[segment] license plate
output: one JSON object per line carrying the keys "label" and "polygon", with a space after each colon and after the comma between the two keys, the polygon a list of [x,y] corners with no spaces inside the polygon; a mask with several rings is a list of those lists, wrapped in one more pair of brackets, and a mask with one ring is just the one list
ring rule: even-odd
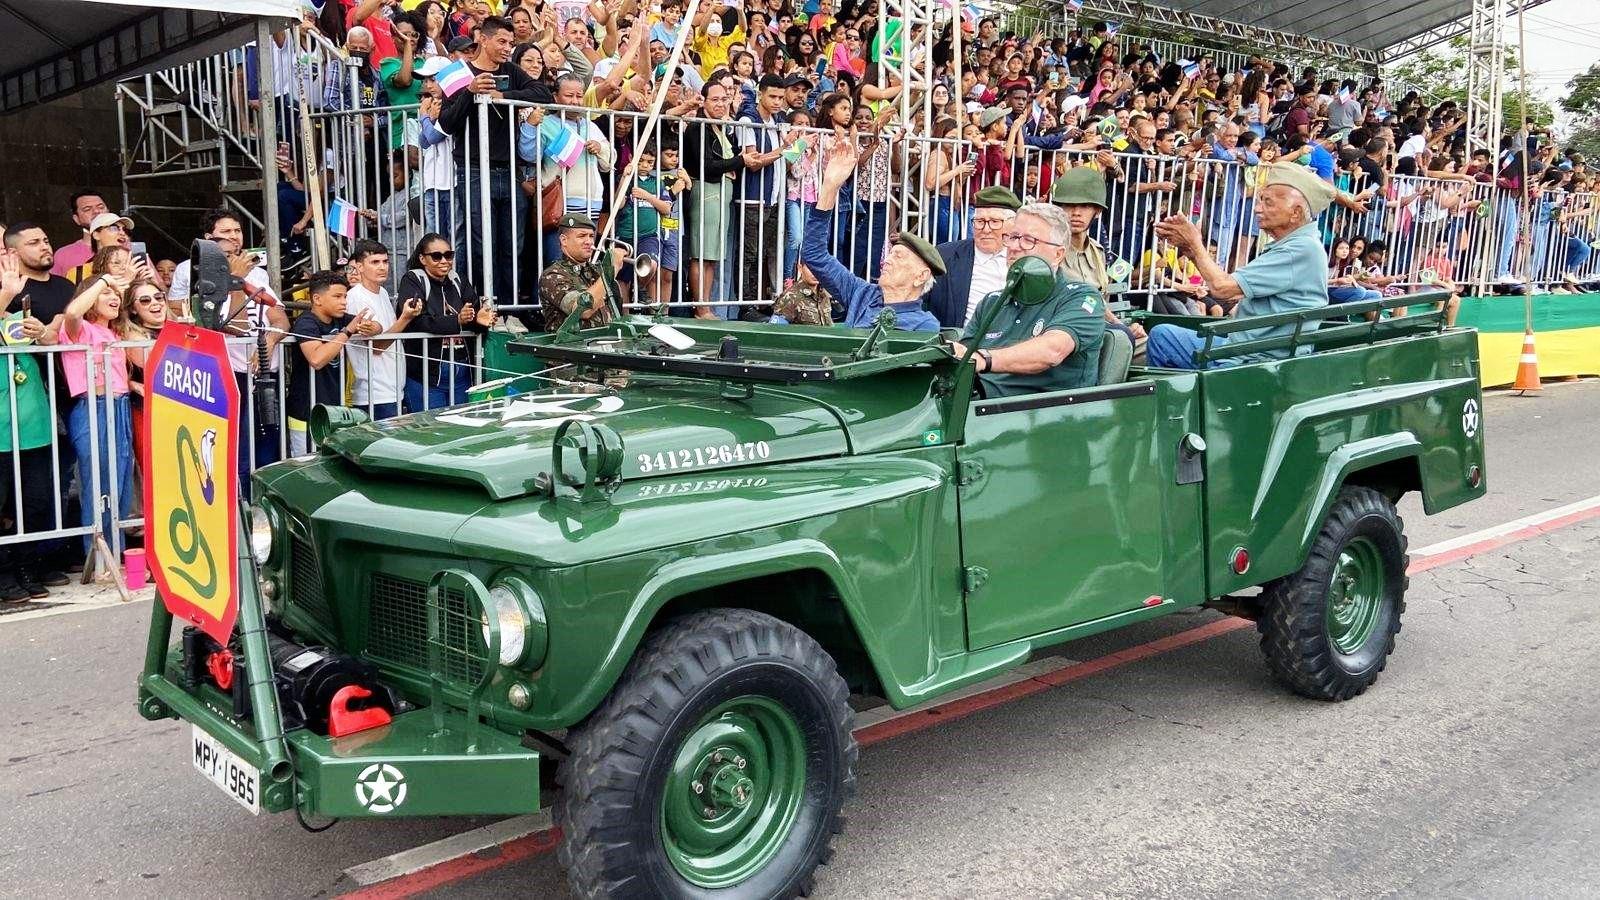
{"label": "license plate", "polygon": [[260,812],[260,795],[259,770],[247,764],[198,726],[193,726],[192,739],[192,765],[204,776],[241,805],[257,816]]}

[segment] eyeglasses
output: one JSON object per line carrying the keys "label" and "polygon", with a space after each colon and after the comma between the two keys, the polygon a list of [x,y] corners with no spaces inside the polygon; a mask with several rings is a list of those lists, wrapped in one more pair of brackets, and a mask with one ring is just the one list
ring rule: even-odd
{"label": "eyeglasses", "polygon": [[421,257],[429,259],[435,262],[454,261],[456,253],[452,250],[439,251],[425,252],[418,255]]}
{"label": "eyeglasses", "polygon": [[849,40],[860,40],[861,36],[857,33],[847,33],[846,38]]}
{"label": "eyeglasses", "polygon": [[1064,245],[1059,242],[1051,241],[1016,232],[1010,232],[1001,237],[1006,246],[1015,246],[1024,251],[1030,251],[1040,244],[1059,247]]}
{"label": "eyeglasses", "polygon": [[1008,220],[1004,219],[976,218],[973,221],[973,227],[977,230],[993,230],[1003,228],[1007,224]]}

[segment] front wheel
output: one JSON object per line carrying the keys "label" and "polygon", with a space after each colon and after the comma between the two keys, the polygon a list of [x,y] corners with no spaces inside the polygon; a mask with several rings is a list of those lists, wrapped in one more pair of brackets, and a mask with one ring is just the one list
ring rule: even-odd
{"label": "front wheel", "polygon": [[722,897],[789,898],[809,893],[816,867],[827,860],[843,803],[853,793],[857,750],[852,734],[848,690],[829,655],[803,631],[770,616],[748,610],[720,609],[691,613],[649,636],[607,699],[570,737],[571,754],[559,771],[564,793],[555,813],[565,838],[559,854],[576,894],[583,897]]}
{"label": "front wheel", "polygon": [[1408,562],[1403,525],[1392,502],[1380,492],[1364,487],[1342,487],[1301,570],[1265,586],[1258,628],[1263,651],[1275,677],[1299,695],[1338,702],[1359,695],[1376,680],[1393,648],[1404,608]]}

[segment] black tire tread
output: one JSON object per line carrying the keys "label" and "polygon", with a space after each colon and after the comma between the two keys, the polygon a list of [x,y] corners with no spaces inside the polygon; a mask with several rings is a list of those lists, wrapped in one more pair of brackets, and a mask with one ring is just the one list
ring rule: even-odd
{"label": "black tire tread", "polygon": [[[557,855],[577,896],[606,898],[647,896],[650,888],[637,873],[639,852],[628,835],[635,818],[633,795],[652,751],[695,686],[734,664],[756,657],[781,658],[805,671],[825,693],[828,708],[834,712],[833,728],[841,735],[845,773],[840,788],[840,806],[854,795],[859,750],[851,730],[853,718],[847,686],[830,655],[807,634],[786,622],[753,610],[723,608],[689,613],[647,636],[621,678],[599,707],[569,735],[570,756],[556,774],[563,793],[554,813],[564,836]],[[833,824],[811,857],[822,864],[832,857],[832,837],[843,829],[843,817],[835,812]],[[809,894],[814,882],[812,871],[805,872],[781,900]]]}
{"label": "black tire tread", "polygon": [[[1388,497],[1366,486],[1343,486],[1312,545],[1307,561],[1299,571],[1264,585],[1262,611],[1257,625],[1268,666],[1275,678],[1302,697],[1339,702],[1360,695],[1377,680],[1395,646],[1395,638],[1400,629],[1409,577],[1402,573],[1409,564],[1408,543],[1401,519]],[[1399,538],[1402,572],[1392,626],[1384,636],[1385,646],[1374,668],[1355,676],[1338,666],[1326,637],[1324,617],[1328,579],[1346,537],[1360,519],[1375,515],[1390,521]]]}

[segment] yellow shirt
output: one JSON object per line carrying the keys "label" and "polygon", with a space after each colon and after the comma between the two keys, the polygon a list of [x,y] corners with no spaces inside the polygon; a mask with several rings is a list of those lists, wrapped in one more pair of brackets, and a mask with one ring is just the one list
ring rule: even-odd
{"label": "yellow shirt", "polygon": [[709,77],[714,70],[727,66],[729,58],[729,49],[733,44],[745,42],[745,32],[742,26],[736,26],[731,33],[726,33],[718,37],[712,37],[701,31],[696,32],[690,46],[700,60],[699,69],[703,77]]}

